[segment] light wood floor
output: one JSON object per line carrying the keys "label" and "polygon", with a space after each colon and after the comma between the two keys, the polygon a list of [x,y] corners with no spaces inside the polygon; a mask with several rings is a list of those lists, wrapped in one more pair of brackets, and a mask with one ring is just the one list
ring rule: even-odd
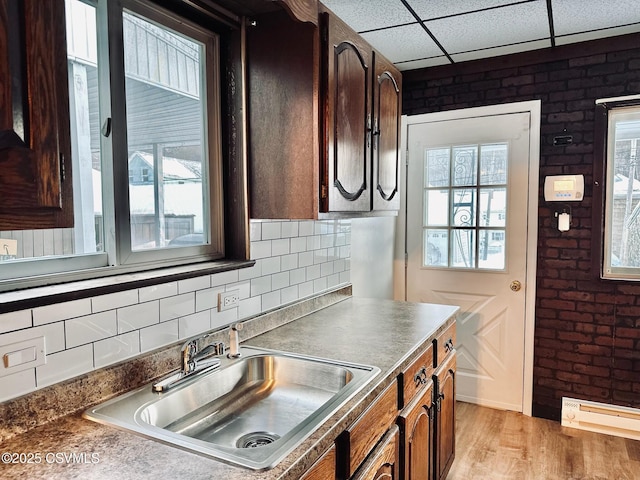
{"label": "light wood floor", "polygon": [[513,412],[507,412],[459,402],[456,405],[456,458],[446,480],[640,480],[640,442],[627,439],[563,427],[557,422],[529,417]]}

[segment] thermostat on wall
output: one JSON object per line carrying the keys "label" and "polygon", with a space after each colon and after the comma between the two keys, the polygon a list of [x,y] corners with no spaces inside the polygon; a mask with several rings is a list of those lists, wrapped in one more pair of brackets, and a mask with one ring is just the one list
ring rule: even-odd
{"label": "thermostat on wall", "polygon": [[544,191],[544,197],[546,201],[580,201],[583,199],[584,191],[584,176],[580,174],[581,175],[566,175],[548,176],[545,178]]}

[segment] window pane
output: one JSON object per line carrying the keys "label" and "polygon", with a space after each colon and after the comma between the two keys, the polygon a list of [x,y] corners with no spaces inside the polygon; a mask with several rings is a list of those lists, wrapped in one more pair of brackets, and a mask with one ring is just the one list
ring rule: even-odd
{"label": "window pane", "polygon": [[491,230],[481,229],[479,232],[480,237],[479,254],[479,259],[478,264],[479,268],[488,269],[503,270],[505,267],[505,230]]}
{"label": "window pane", "polygon": [[[23,259],[47,257],[51,259],[64,256],[97,253],[103,250],[103,234],[101,184],[101,161],[97,123],[98,119],[96,15],[95,8],[77,0],[68,0],[66,6],[67,45],[68,55],[73,184],[74,228],[9,231],[0,232],[0,263],[18,263]],[[21,276],[48,272],[40,270],[31,262],[27,267],[13,268],[9,275],[0,275],[3,279]]]}
{"label": "window pane", "polygon": [[205,65],[203,44],[166,28],[125,12],[123,25],[125,59],[130,215],[132,250],[142,250],[185,245],[208,244],[207,206],[206,171],[207,147],[205,132],[205,101],[202,82]]}
{"label": "window pane", "polygon": [[499,185],[507,183],[507,175],[508,155],[507,144],[495,144],[491,145],[482,145],[480,148],[480,185]]}
{"label": "window pane", "polygon": [[425,249],[424,254],[424,266],[448,266],[448,247],[449,243],[448,238],[448,229],[424,229],[424,240],[423,244]]}
{"label": "window pane", "polygon": [[451,191],[453,196],[452,209],[453,207],[451,224],[454,226],[476,226],[476,189],[455,189]]}
{"label": "window pane", "polygon": [[425,222],[425,226],[448,226],[448,212],[449,190],[425,190],[425,208],[424,210],[426,214]]}
{"label": "window pane", "polygon": [[502,187],[503,188],[482,188],[479,190],[480,198],[480,226],[488,226],[497,227],[506,225],[506,207],[507,193],[506,188]]}
{"label": "window pane", "polygon": [[469,186],[477,184],[477,165],[478,161],[477,156],[477,146],[459,146],[453,148],[453,185],[458,186]]}
{"label": "window pane", "polygon": [[425,174],[424,183],[425,187],[440,187],[449,185],[450,165],[450,148],[441,148],[439,149],[430,149],[426,151]]}
{"label": "window pane", "polygon": [[452,231],[451,245],[452,257],[452,267],[465,268],[475,268],[475,243],[476,239],[475,234],[475,230],[469,229],[457,229]]}

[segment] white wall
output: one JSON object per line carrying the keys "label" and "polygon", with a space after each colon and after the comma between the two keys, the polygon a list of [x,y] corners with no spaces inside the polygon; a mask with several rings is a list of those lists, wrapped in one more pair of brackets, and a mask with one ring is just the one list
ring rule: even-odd
{"label": "white wall", "polygon": [[[38,389],[173,343],[179,340],[247,318],[302,298],[315,295],[350,282],[351,220],[313,221],[255,221],[251,220],[251,257],[257,261],[254,267],[231,271],[35,308],[0,315],[0,347],[44,335],[47,364],[0,377],[0,401],[4,401]],[[241,299],[239,307],[222,312],[217,312],[217,296],[220,291],[239,289]]]}
{"label": "white wall", "polygon": [[353,286],[352,290],[353,296],[389,299],[393,299],[394,290],[393,279],[394,244],[396,230],[396,216],[372,217],[351,219],[351,277]]}

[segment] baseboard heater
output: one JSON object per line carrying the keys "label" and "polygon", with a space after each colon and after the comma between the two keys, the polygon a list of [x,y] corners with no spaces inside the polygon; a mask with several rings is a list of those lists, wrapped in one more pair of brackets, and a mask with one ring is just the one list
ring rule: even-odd
{"label": "baseboard heater", "polygon": [[633,439],[640,440],[640,409],[587,401],[563,397],[561,426],[564,426]]}

